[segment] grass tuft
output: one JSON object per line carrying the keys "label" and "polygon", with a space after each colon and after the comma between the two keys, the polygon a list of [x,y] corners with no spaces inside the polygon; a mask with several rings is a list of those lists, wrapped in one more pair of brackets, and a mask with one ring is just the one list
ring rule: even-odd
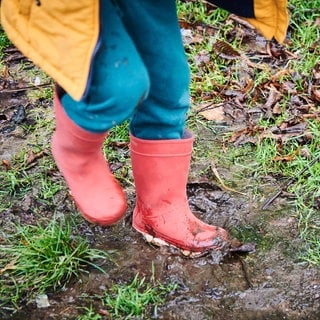
{"label": "grass tuft", "polygon": [[155,282],[147,283],[145,277],[141,278],[138,273],[130,284],[114,284],[109,291],[105,294],[104,302],[108,309],[111,316],[115,318],[128,319],[139,316],[139,319],[144,319],[144,314],[147,307],[153,306],[156,314],[157,306],[165,301],[166,295],[176,289],[176,285],[172,284],[165,286],[159,282]]}
{"label": "grass tuft", "polygon": [[102,316],[96,313],[92,305],[90,307],[80,308],[86,313],[84,313],[76,318],[76,320],[101,320],[102,318]]}
{"label": "grass tuft", "polygon": [[11,44],[6,34],[3,30],[1,26],[0,27],[0,59],[2,59],[4,50]]}
{"label": "grass tuft", "polygon": [[38,295],[44,293],[48,290],[55,290],[62,288],[68,284],[72,277],[77,277],[82,272],[86,272],[86,267],[92,267],[104,271],[93,260],[100,259],[110,258],[108,254],[102,251],[90,248],[88,242],[79,236],[74,236],[72,230],[73,225],[67,221],[60,221],[54,220],[45,227],[38,225],[16,226],[16,232],[4,237],[0,246],[0,306],[13,309],[19,308],[20,305],[33,300]]}

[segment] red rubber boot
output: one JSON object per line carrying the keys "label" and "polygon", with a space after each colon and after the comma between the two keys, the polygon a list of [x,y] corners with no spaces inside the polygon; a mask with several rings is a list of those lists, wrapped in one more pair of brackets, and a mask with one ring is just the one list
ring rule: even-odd
{"label": "red rubber boot", "polygon": [[188,136],[180,140],[145,140],[137,138],[131,135],[131,154],[133,174],[136,188],[136,204],[133,215],[133,226],[136,230],[144,235],[147,241],[159,245],[166,244],[182,249],[184,254],[196,256],[198,252],[201,253],[211,250],[218,250],[222,248],[228,239],[228,234],[224,229],[206,224],[194,216],[189,207],[186,194],[186,187],[194,138],[191,133],[187,132]]}
{"label": "red rubber boot", "polygon": [[56,129],[53,135],[52,142],[52,153],[59,169],[66,181],[77,206],[85,219],[93,223],[101,225],[109,225],[114,223],[121,219],[124,215],[127,207],[125,195],[119,184],[112,174],[106,161],[102,151],[102,146],[106,136],[106,133],[101,134],[91,133],[79,127],[68,117],[56,95],[54,99],[54,104],[56,120]]}

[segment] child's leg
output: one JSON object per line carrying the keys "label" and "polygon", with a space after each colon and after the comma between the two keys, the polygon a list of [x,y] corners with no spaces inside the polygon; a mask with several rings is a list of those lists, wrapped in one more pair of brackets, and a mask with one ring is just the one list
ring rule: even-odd
{"label": "child's leg", "polygon": [[93,59],[91,72],[85,96],[80,102],[75,101],[66,93],[61,99],[62,104],[70,118],[81,127],[86,130],[93,132],[104,132],[127,119],[131,116],[136,106],[147,96],[149,89],[149,77],[143,62],[124,26],[120,16],[121,14],[118,7],[114,5],[112,0],[101,1],[101,31],[100,38],[96,53]]}
{"label": "child's leg", "polygon": [[142,0],[136,1],[118,0],[119,5],[123,13],[123,21],[141,56],[148,70],[151,82],[150,92],[148,98],[139,105],[131,121],[131,130],[132,134],[140,138],[151,139],[179,139],[183,135],[186,113],[189,107],[189,68],[184,50],[177,18],[175,0],[169,0],[156,1],[152,0]]}
{"label": "child's leg", "polygon": [[185,122],[185,115],[189,106],[189,71],[181,39],[174,0],[157,1],[153,0],[139,0],[135,1],[117,0],[124,13],[123,20],[142,57],[150,75],[151,86],[148,98],[139,105],[131,122],[131,153],[133,173],[135,182],[137,197],[133,218],[133,227],[146,236],[147,240],[157,244],[166,243],[197,255],[209,250],[219,250],[225,245],[228,235],[224,229],[211,225],[206,224],[196,218],[190,210],[186,195],[186,186],[192,149],[193,139],[192,134],[184,130]]}
{"label": "child's leg", "polygon": [[147,93],[149,89],[149,78],[145,67],[133,43],[127,33],[118,14],[118,10],[110,0],[103,0],[101,10],[101,22],[102,26],[100,44],[93,62],[91,78],[85,98],[81,102],[74,101],[67,93],[56,94],[54,102],[56,118],[56,128],[52,142],[52,152],[57,164],[67,183],[78,207],[87,220],[103,225],[109,225],[119,220],[124,214],[127,206],[125,196],[122,189],[112,174],[102,152],[102,146],[108,129],[128,118],[138,103]]}

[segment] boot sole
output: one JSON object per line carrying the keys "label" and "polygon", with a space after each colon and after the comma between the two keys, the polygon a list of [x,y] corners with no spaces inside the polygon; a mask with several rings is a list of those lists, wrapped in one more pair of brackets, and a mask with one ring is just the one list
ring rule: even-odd
{"label": "boot sole", "polygon": [[156,246],[159,247],[165,246],[173,248],[177,250],[185,257],[190,258],[199,258],[207,255],[210,251],[214,250],[214,248],[199,252],[195,252],[188,250],[182,249],[171,244],[159,238],[154,237],[134,227],[134,229],[140,233],[142,235],[146,242]]}

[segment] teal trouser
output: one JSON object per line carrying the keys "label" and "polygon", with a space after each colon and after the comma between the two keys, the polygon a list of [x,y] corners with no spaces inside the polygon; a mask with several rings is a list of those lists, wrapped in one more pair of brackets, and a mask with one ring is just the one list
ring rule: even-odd
{"label": "teal trouser", "polygon": [[176,5],[174,0],[137,0],[133,1],[123,0],[101,0],[101,33],[96,53],[92,62],[92,68],[85,95],[81,101],[75,101],[67,93],[62,96],[61,101],[69,117],[82,128],[92,132],[104,132],[130,118],[130,131],[134,136],[144,139],[182,139],[187,111],[189,107],[189,70],[184,50],[176,13]]}

